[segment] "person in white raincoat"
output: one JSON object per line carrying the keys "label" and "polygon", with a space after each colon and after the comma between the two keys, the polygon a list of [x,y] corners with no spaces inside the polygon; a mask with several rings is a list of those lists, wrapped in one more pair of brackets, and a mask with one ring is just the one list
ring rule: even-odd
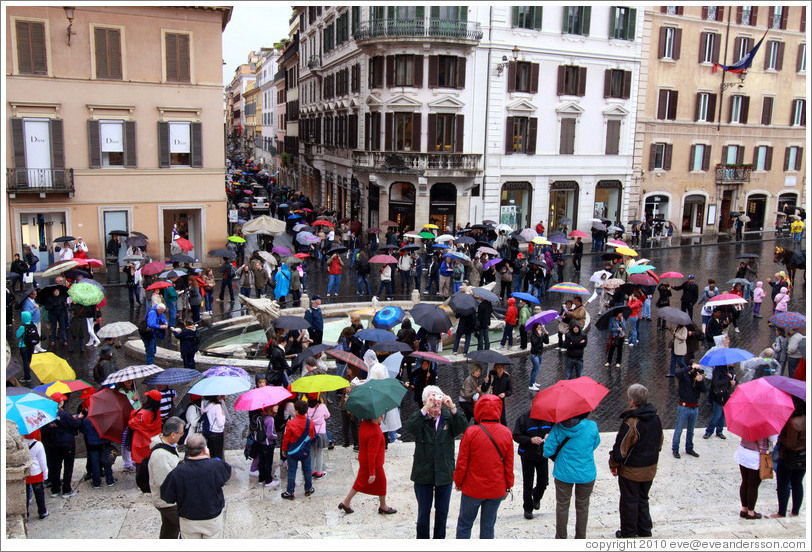
{"label": "person in white raincoat", "polygon": [[[381,424],[381,430],[386,437],[388,443],[396,441],[396,431],[402,427],[399,408],[394,408],[387,411]],[[375,379],[386,379],[391,377],[386,366],[378,361],[376,353],[369,349],[364,355],[363,360],[367,367],[368,374],[367,381]]]}

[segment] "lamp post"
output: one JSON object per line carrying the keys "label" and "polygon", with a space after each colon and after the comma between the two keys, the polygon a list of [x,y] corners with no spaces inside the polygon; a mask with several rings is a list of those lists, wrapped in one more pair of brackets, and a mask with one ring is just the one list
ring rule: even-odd
{"label": "lamp post", "polygon": [[[505,55],[502,56],[502,62],[498,63],[496,67],[498,76],[501,76],[505,68],[509,63],[508,57]],[[519,51],[518,46],[514,45],[514,47],[511,52],[512,52],[513,61],[517,61],[520,50]]]}
{"label": "lamp post", "polygon": [[71,35],[74,34],[72,30],[72,23],[74,19],[75,15],[75,8],[73,7],[67,6],[63,8],[65,12],[67,20],[68,20],[69,24],[67,28],[67,43],[69,47],[71,44]]}

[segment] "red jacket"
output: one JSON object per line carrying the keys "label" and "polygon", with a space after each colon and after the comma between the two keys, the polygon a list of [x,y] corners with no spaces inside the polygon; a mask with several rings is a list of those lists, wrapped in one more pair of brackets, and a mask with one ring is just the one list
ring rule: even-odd
{"label": "red jacket", "polygon": [[336,257],[331,260],[329,264],[329,275],[340,275],[342,272],[342,267],[340,259],[337,255]]}
{"label": "red jacket", "polygon": [[156,411],[155,413],[142,409],[138,409],[130,413],[129,428],[134,431],[131,452],[133,462],[139,463],[145,459],[150,455],[150,444],[152,437],[161,434],[162,430],[162,421],[160,412]]}
{"label": "red jacket", "polygon": [[[286,424],[283,439],[281,452],[286,455],[289,444],[294,442],[303,434],[307,420],[306,416],[304,415],[297,414],[295,418],[291,420]],[[315,439],[315,434],[314,423],[310,423],[309,433],[311,440]]]}
{"label": "red jacket", "polygon": [[505,319],[506,324],[510,324],[515,326],[517,321],[518,315],[518,311],[515,305],[516,301],[512,296],[508,300],[508,307],[506,312]]}
{"label": "red jacket", "polygon": [[[454,477],[455,486],[468,496],[478,499],[501,498],[514,484],[514,451],[511,431],[499,422],[502,409],[502,401],[495,395],[487,394],[480,397],[475,404],[474,417],[478,424],[470,427],[464,433],[460,444]],[[504,465],[497,451],[482,427],[486,428],[501,451],[505,461]]]}
{"label": "red jacket", "polygon": [[640,313],[643,303],[644,302],[635,296],[634,296],[628,301],[627,305],[631,308],[631,313],[630,317],[639,317]]}

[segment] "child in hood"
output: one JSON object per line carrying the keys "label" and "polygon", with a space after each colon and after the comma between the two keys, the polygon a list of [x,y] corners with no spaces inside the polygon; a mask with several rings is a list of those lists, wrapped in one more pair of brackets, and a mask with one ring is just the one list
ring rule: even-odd
{"label": "child in hood", "polygon": [[27,517],[28,515],[28,503],[30,503],[32,492],[36,500],[39,515],[39,519],[45,519],[49,514],[45,504],[45,494],[43,481],[48,478],[48,469],[44,446],[40,441],[40,430],[36,430],[32,433],[24,436],[24,440],[30,451],[32,462],[30,469],[30,475],[26,477],[27,495]]}
{"label": "child in hood", "polygon": [[756,284],[753,295],[754,306],[753,309],[753,316],[756,318],[763,318],[760,314],[760,309],[764,298],[766,294],[763,288],[763,282],[759,281]]}
{"label": "child in hood", "polygon": [[790,299],[787,287],[781,287],[779,294],[776,295],[775,299],[775,303],[774,312],[786,312],[788,309],[788,304]]}
{"label": "child in hood", "polygon": [[516,307],[516,299],[511,296],[508,300],[508,306],[505,317],[505,324],[501,341],[501,345],[504,349],[507,340],[508,348],[513,347],[513,329],[517,323],[518,315],[518,310]]}
{"label": "child in hood", "polygon": [[31,378],[30,365],[35,346],[41,341],[36,326],[32,321],[32,317],[30,312],[24,311],[21,314],[21,324],[16,333],[18,340],[18,344],[23,366],[23,382],[30,382]]}
{"label": "child in hood", "polygon": [[195,354],[198,350],[199,346],[199,341],[196,333],[194,321],[190,318],[185,319],[185,328],[174,328],[173,330],[180,343],[180,351],[183,363],[183,367],[195,369]]}

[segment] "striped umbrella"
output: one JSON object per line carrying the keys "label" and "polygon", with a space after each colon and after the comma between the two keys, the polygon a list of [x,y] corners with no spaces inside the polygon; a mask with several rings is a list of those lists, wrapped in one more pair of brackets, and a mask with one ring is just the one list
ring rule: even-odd
{"label": "striped umbrella", "polygon": [[163,369],[153,364],[143,365],[130,366],[113,373],[108,376],[102,383],[103,387],[110,384],[142,378],[162,372]]}
{"label": "striped umbrella", "polygon": [[58,392],[64,394],[65,394],[93,387],[83,380],[58,380],[52,383],[39,386],[34,388],[35,391],[39,391],[44,393],[49,397]]}
{"label": "striped umbrella", "polygon": [[771,317],[770,321],[775,326],[783,328],[797,328],[804,327],[806,323],[806,319],[805,315],[795,312],[778,312]]}
{"label": "striped umbrella", "polygon": [[416,352],[410,353],[410,356],[430,361],[441,364],[452,364],[448,358],[433,352],[425,351],[418,351]]}
{"label": "striped umbrella", "polygon": [[569,282],[563,282],[550,287],[548,291],[552,291],[566,293],[580,294],[585,295],[589,295],[591,292],[582,286],[575,283]]}
{"label": "striped umbrella", "polygon": [[136,325],[126,321],[121,321],[108,324],[103,327],[97,332],[97,336],[101,338],[114,338],[126,336],[136,331],[137,327]]}
{"label": "striped umbrella", "polygon": [[331,349],[324,352],[329,355],[340,361],[354,366],[360,369],[366,370],[368,368],[359,357],[348,351],[344,351],[340,349]]}

